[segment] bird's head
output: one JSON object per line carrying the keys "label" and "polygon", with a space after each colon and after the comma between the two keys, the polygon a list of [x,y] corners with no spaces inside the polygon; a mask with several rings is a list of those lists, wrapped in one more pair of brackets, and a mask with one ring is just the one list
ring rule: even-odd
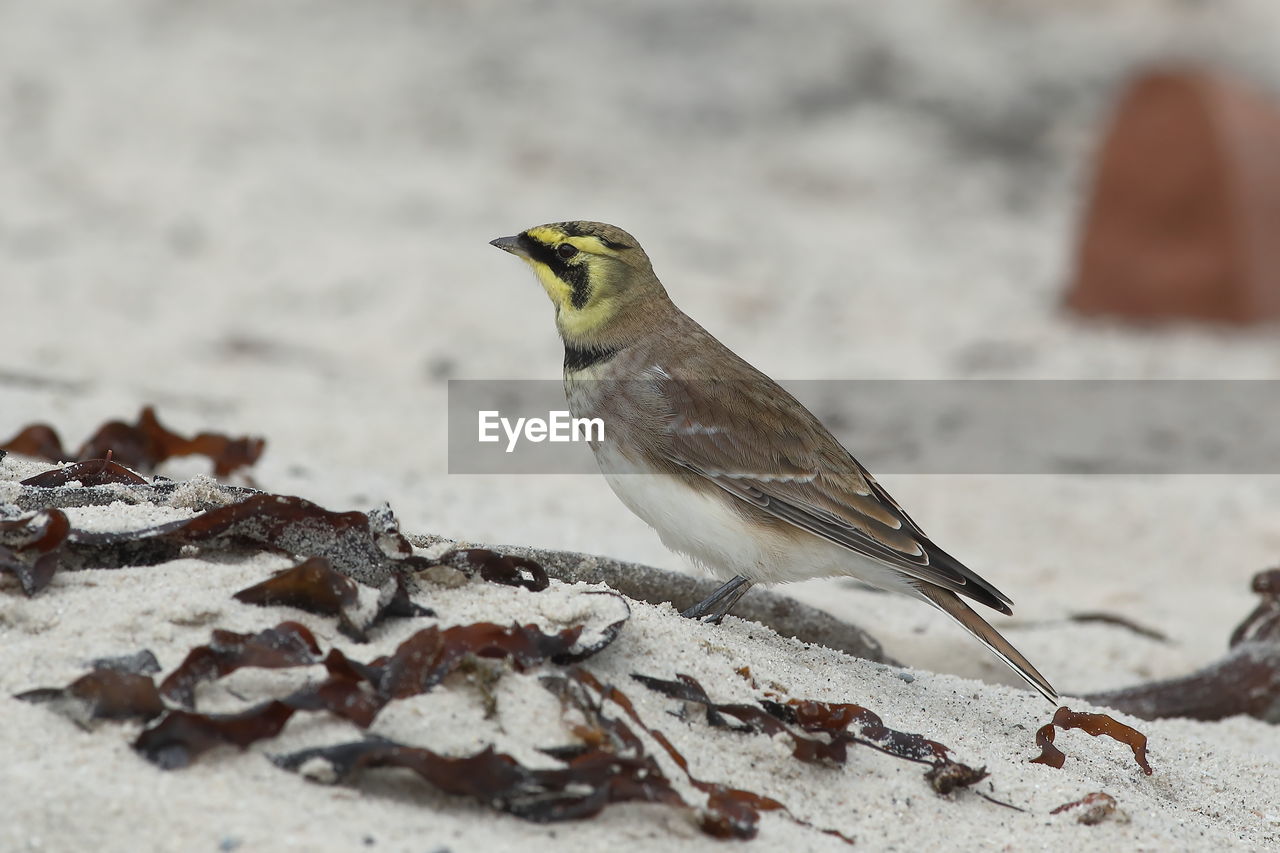
{"label": "bird's head", "polygon": [[667,303],[665,292],[654,275],[649,258],[633,237],[619,228],[604,223],[576,221],[534,226],[514,236],[492,240],[491,245],[518,256],[531,266],[555,307],[557,327],[567,343],[595,343],[622,318],[643,315],[645,303]]}

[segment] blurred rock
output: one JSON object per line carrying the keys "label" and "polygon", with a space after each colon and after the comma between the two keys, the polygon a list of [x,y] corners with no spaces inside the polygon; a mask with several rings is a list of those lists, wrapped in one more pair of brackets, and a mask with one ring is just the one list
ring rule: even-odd
{"label": "blurred rock", "polygon": [[1184,319],[1242,324],[1280,319],[1280,221],[1280,107],[1239,82],[1204,70],[1165,70],[1145,74],[1134,81],[1122,99],[1099,157],[1077,261],[1076,277],[1066,297],[1066,305],[1080,313],[1149,321]]}

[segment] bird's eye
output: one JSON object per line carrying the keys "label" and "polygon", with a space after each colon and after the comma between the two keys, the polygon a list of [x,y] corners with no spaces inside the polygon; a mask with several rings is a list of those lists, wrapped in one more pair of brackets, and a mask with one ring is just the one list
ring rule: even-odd
{"label": "bird's eye", "polygon": [[560,259],[568,260],[578,254],[579,250],[571,244],[567,243],[562,243],[556,247],[556,253]]}

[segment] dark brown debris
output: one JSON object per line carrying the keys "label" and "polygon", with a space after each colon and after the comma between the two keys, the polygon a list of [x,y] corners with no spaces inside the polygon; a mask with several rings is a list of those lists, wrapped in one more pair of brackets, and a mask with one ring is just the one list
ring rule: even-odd
{"label": "dark brown debris", "polygon": [[117,669],[100,668],[84,675],[63,688],[41,688],[18,694],[14,697],[24,701],[49,705],[54,710],[71,719],[83,728],[89,728],[93,720],[152,719],[166,709],[151,677],[145,674],[125,672]]}
{"label": "dark brown debris", "polygon": [[[599,652],[603,644],[587,652],[577,644],[584,627],[576,626],[548,635],[533,626],[501,626],[489,623],[422,629],[402,643],[394,653],[364,664],[351,660],[335,647],[324,658],[311,631],[298,623],[286,622],[253,635],[215,630],[210,644],[193,648],[184,661],[157,688],[149,675],[126,671],[122,668],[147,664],[135,655],[120,668],[100,668],[62,688],[41,688],[18,695],[26,701],[46,703],[85,726],[94,719],[160,718],[139,736],[134,748],[164,769],[185,767],[210,748],[224,744],[244,747],[256,741],[276,736],[295,711],[327,711],[366,728],[388,702],[430,691],[470,658],[481,657],[505,659],[521,670],[552,660],[578,660],[582,654]],[[196,712],[196,688],[199,683],[223,677],[243,667],[289,668],[323,664],[327,678],[235,714],[202,714]],[[167,710],[164,700],[185,706],[177,710]]]}
{"label": "dark brown debris", "polygon": [[71,529],[69,519],[61,510],[51,509],[23,518],[8,520],[0,519],[0,572],[15,575],[25,595],[32,596],[46,587],[61,564],[66,540]]}
{"label": "dark brown debris", "polygon": [[297,622],[284,622],[253,635],[215,629],[210,644],[193,648],[181,665],[161,683],[160,692],[167,699],[186,708],[195,708],[195,689],[199,683],[221,678],[243,667],[286,668],[317,664],[322,660],[318,643],[309,629]]}
{"label": "dark brown debris", "polygon": [[32,424],[22,429],[7,442],[0,446],[1,449],[22,455],[45,459],[56,462],[67,462],[75,459],[63,449],[59,436],[53,428],[44,424]]}
{"label": "dark brown debris", "polygon": [[276,735],[294,711],[327,711],[366,728],[388,702],[428,692],[472,657],[502,658],[525,670],[573,652],[582,627],[574,626],[556,634],[544,634],[534,626],[501,626],[491,623],[422,629],[403,642],[394,653],[362,665],[334,648],[323,659],[312,635],[304,626],[287,622],[253,636],[215,630],[213,643],[192,650],[183,664],[163,681],[160,692],[164,697],[194,709],[196,684],[223,676],[243,666],[286,668],[323,663],[327,678],[239,714],[205,715],[186,710],[169,712],[141,736],[135,746],[144,755],[167,769],[185,766],[210,747],[223,743],[241,746]]}
{"label": "dark brown debris", "polygon": [[[794,758],[809,763],[845,764],[848,744],[865,745],[901,759],[932,765],[925,777],[936,792],[946,794],[958,787],[967,787],[987,777],[985,768],[975,769],[954,761],[947,747],[920,735],[896,731],[885,726],[879,716],[859,705],[791,699],[784,703],[762,699],[758,705],[714,703],[696,679],[679,673],[675,682],[639,675],[631,676],[649,688],[675,699],[705,706],[709,725],[749,732],[758,732],[771,736],[782,735],[790,738]],[[732,726],[725,717],[732,717],[746,726]],[[799,728],[804,734],[791,730],[793,726]]]}
{"label": "dark brown debris", "polygon": [[261,455],[265,446],[264,439],[248,437],[232,438],[222,434],[203,432],[190,439],[171,431],[160,423],[153,408],[149,406],[143,408],[135,425],[116,420],[106,423],[73,454],[66,453],[55,430],[44,424],[29,425],[0,447],[14,452],[60,462],[103,458],[110,452],[125,466],[149,472],[169,458],[192,455],[204,455],[213,462],[215,476],[226,476],[240,468],[252,466]]}
{"label": "dark brown debris", "polygon": [[[415,555],[392,512],[385,506],[367,513],[330,511],[299,497],[252,492],[237,502],[209,509],[191,518],[134,530],[106,532],[73,531],[61,510],[53,509],[14,519],[0,519],[0,571],[18,575],[28,596],[42,589],[57,570],[153,565],[196,554],[264,551],[326,560],[329,568],[387,594],[375,617],[422,615],[409,600],[401,577],[440,565],[493,582],[539,591],[549,586],[547,575],[536,561],[482,549],[451,551],[436,561]],[[51,487],[50,495],[82,490],[53,488],[84,476],[121,481],[123,468],[108,460],[97,460],[36,476]],[[251,594],[302,601],[301,586],[331,583],[318,577],[324,573],[314,563],[298,575],[266,582],[273,590],[259,590]],[[351,605],[339,605],[337,611],[349,635],[359,638],[373,623],[358,617]],[[334,587],[328,593],[312,589],[314,607],[330,607],[333,601],[349,601],[349,594]],[[160,486],[130,481],[129,486],[151,494]],[[280,592],[285,585],[294,588],[290,593]],[[45,531],[37,538],[31,531]]]}
{"label": "dark brown debris", "polygon": [[427,692],[455,670],[465,656],[509,659],[518,669],[525,670],[549,660],[561,661],[574,650],[583,627],[571,627],[555,634],[545,634],[534,625],[518,626],[482,622],[442,629],[434,626],[419,631],[403,642],[389,658],[379,658],[370,665],[379,672],[377,685],[379,692],[389,698],[402,698]]}
{"label": "dark brown debris", "polygon": [[[109,568],[153,565],[197,553],[256,552],[264,551],[327,559],[335,569],[377,588],[399,573],[427,564],[426,560],[412,555],[412,548],[400,533],[394,517],[386,508],[367,513],[328,511],[300,497],[255,493],[240,502],[209,510],[194,517],[142,529],[114,532],[89,532],[70,529],[59,509],[23,518],[0,522],[0,548],[14,548],[13,541],[25,538],[24,529],[38,524],[43,516],[57,521],[44,543],[52,542],[59,530],[64,535],[55,557],[45,561],[39,569],[51,576],[55,569]],[[36,545],[19,545],[29,567]],[[5,567],[4,551],[0,549],[0,567]],[[40,583],[28,589],[29,594],[44,586]],[[54,552],[39,550],[40,555]]]}
{"label": "dark brown debris", "polygon": [[371,607],[361,607],[359,585],[348,577],[334,570],[328,560],[322,557],[312,557],[294,567],[277,573],[267,580],[235,593],[234,598],[242,602],[262,606],[290,606],[312,613],[338,616],[339,630],[345,635],[359,642],[367,642],[369,630],[389,616],[410,617],[434,615],[432,611],[411,602],[402,574],[389,579]]}
{"label": "dark brown debris", "polygon": [[477,574],[485,581],[512,586],[522,587],[536,592],[546,589],[549,584],[547,573],[539,563],[527,558],[511,555],[506,555],[484,548],[450,550],[433,561],[429,565],[442,565],[460,570],[470,576]]}
{"label": "dark brown debris", "polygon": [[294,708],[278,700],[272,700],[239,713],[229,714],[202,714],[179,710],[168,712],[154,725],[144,730],[134,742],[134,749],[164,770],[187,767],[200,755],[212,748],[223,745],[233,745],[243,749],[257,741],[276,736],[295,712]]}
{"label": "dark brown debris", "polygon": [[[783,803],[769,797],[696,778],[691,772],[687,760],[664,734],[643,722],[630,699],[615,686],[602,684],[589,672],[580,667],[572,670],[567,679],[547,678],[544,683],[561,697],[563,702],[572,703],[589,722],[585,735],[588,743],[606,743],[626,749],[643,751],[643,743],[621,719],[604,717],[602,710],[604,699],[617,705],[634,724],[654,739],[680,768],[692,785],[707,795],[707,803],[697,819],[703,832],[716,837],[746,840],[756,837],[761,812],[777,811],[798,825],[830,835],[852,845],[853,839],[836,830],[820,828],[795,816]],[[681,682],[659,682],[682,692],[687,688],[690,695],[706,694],[695,680],[687,676],[680,676]],[[644,676],[633,676],[637,680],[649,685]]]}
{"label": "dark brown debris", "polygon": [[113,484],[138,485],[147,485],[147,481],[138,474],[107,458],[83,461],[47,471],[21,481],[20,485],[48,488],[55,488],[65,486],[73,482],[78,482],[83,486],[99,486]]}
{"label": "dark brown debris", "polygon": [[523,819],[543,823],[593,817],[611,803],[637,801],[684,805],[683,800],[648,756],[621,756],[605,750],[590,750],[571,758],[563,768],[533,769],[520,764],[516,759],[490,747],[472,756],[448,757],[428,749],[408,746],[374,737],[363,741],[301,751],[272,759],[281,767],[315,777],[324,768],[319,781],[348,782],[361,770],[394,767],[410,770],[428,783],[446,793],[468,797]]}
{"label": "dark brown debris", "polygon": [[1254,576],[1251,589],[1263,599],[1231,635],[1229,652],[1216,662],[1187,676],[1089,694],[1084,697],[1091,703],[1113,708],[1143,719],[1184,717],[1201,720],[1216,720],[1240,714],[1246,714],[1270,723],[1280,722],[1280,569],[1270,569]]}
{"label": "dark brown debris", "polygon": [[1110,795],[1103,792],[1091,792],[1079,800],[1066,803],[1051,810],[1050,814],[1059,814],[1079,807],[1081,810],[1076,816],[1078,822],[1085,825],[1097,825],[1115,813],[1117,809],[1116,800]]}
{"label": "dark brown debris", "polygon": [[1072,711],[1065,706],[1058,708],[1051,722],[1040,728],[1036,734],[1036,742],[1043,752],[1030,763],[1040,763],[1059,769],[1065,765],[1065,754],[1054,744],[1056,729],[1080,729],[1095,737],[1104,735],[1129,746],[1138,765],[1148,775],[1154,773],[1147,759],[1147,739],[1145,735],[1105,714]]}

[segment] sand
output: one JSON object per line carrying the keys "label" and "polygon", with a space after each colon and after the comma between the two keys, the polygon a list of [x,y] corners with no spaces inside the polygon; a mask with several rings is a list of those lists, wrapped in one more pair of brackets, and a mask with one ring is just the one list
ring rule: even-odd
{"label": "sand", "polygon": [[[334,510],[392,505],[406,531],[480,543],[528,543],[687,569],[592,476],[451,476],[446,472],[446,380],[556,377],[561,356],[544,295],[524,270],[485,243],[538,222],[584,217],[619,223],[642,240],[677,302],[738,352],[780,380],[826,378],[1271,378],[1280,364],[1273,331],[1135,330],[1076,321],[1059,311],[1092,149],[1116,88],[1133,68],[1155,60],[1207,59],[1280,89],[1271,37],[1280,16],[1267,2],[1061,4],[1053,11],[967,0],[891,4],[753,3],[419,3],[118,3],[98,9],[55,1],[0,10],[0,258],[4,279],[0,325],[0,437],[36,420],[54,424],[69,444],[150,402],[175,430],[263,434],[269,449],[251,475],[262,489],[304,496]],[[905,668],[888,669],[786,639],[736,619],[716,629],[679,620],[670,609],[638,604],[620,640],[590,664],[602,678],[690,673],[722,699],[751,699],[740,665],[802,697],[864,703],[896,728],[926,733],[992,773],[989,793],[1028,811],[1015,813],[967,793],[937,798],[913,766],[862,750],[842,769],[797,766],[772,742],[666,716],[674,703],[634,686],[628,695],[688,756],[698,775],[775,795],[808,821],[854,835],[866,849],[949,846],[1146,849],[1265,848],[1280,836],[1275,731],[1255,720],[1144,723],[1156,774],[1146,778],[1120,744],[1065,733],[1066,768],[1032,766],[1033,732],[1052,711],[956,630],[918,604],[823,580],[782,590],[866,627]],[[1253,603],[1248,579],[1276,559],[1280,490],[1269,476],[907,475],[881,471],[884,483],[933,536],[1015,598],[1017,617],[997,623],[1068,695],[1182,673],[1215,658]],[[320,718],[290,725],[280,743],[216,752],[184,772],[161,773],[127,748],[136,727],[107,724],[88,734],[42,708],[4,699],[1,850],[349,850],[460,850],[715,847],[676,810],[625,804],[584,822],[538,827],[404,781],[358,790],[310,784],[274,768],[262,755],[352,733]],[[71,680],[90,658],[150,648],[167,670],[215,627],[257,631],[274,619],[229,597],[288,561],[258,558],[64,574],[34,600],[0,579],[0,696]],[[477,723],[478,696],[459,684],[410,702],[378,722],[382,733],[461,753],[491,742],[533,761],[532,748],[565,740],[558,708],[529,673],[503,676],[496,719]],[[484,585],[417,592],[450,622],[539,617],[536,595]],[[838,849],[840,842],[767,815],[753,849]],[[1088,828],[1050,809],[1098,789],[1114,795],[1125,817]],[[1065,617],[1091,609],[1116,613],[1170,636],[1170,644]],[[122,505],[80,512],[76,522],[111,530],[156,520]],[[350,647],[327,620],[290,611],[326,644]],[[267,683],[252,674],[208,693],[214,704]],[[0,463],[0,487],[44,467],[11,457]],[[411,628],[394,624],[359,653],[392,649]],[[178,480],[208,471],[199,459],[161,469]]]}

